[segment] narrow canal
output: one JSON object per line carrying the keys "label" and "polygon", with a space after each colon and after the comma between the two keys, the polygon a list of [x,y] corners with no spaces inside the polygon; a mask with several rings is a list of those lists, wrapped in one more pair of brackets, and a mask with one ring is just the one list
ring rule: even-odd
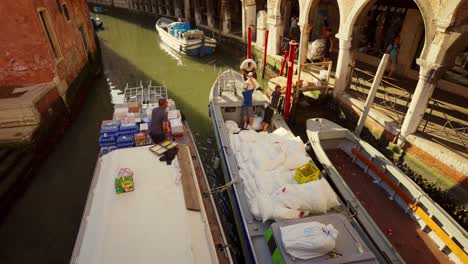
{"label": "narrow canal", "polygon": [[[101,45],[104,74],[95,81],[81,112],[32,182],[24,195],[15,205],[0,227],[0,263],[67,263],[71,255],[98,153],[98,137],[101,121],[112,118],[112,103],[119,103],[123,101],[123,90],[127,83],[131,86],[141,81],[168,86],[169,95],[184,113],[195,136],[211,185],[222,183],[222,177],[217,176],[213,166],[213,159],[217,154],[215,141],[207,108],[209,91],[218,74],[228,68],[237,69],[241,58],[219,52],[212,56],[201,58],[192,58],[181,55],[171,50],[161,42],[154,28],[155,19],[135,16],[123,19],[122,16],[109,14],[100,16],[105,25],[105,30],[98,33]],[[232,244],[237,245],[233,224],[230,220],[228,200],[218,195],[220,212],[230,234]]]}

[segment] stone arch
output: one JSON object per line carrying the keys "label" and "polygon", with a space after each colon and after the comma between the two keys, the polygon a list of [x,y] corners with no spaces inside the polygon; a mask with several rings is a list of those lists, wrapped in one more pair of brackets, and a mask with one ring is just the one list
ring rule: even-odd
{"label": "stone arch", "polygon": [[[433,11],[430,5],[427,0],[412,0],[417,6],[422,18],[424,26],[425,33],[424,41],[424,45],[420,57],[425,57],[428,51],[428,47],[433,38],[435,31],[431,23],[433,16]],[[340,26],[339,36],[347,40],[350,39],[357,20],[364,10],[365,10],[374,4],[377,0],[363,0],[359,3],[355,3],[348,15],[346,21],[343,21],[343,27]],[[338,0],[339,3],[343,2],[343,0]]]}
{"label": "stone arch", "polygon": [[468,39],[468,25],[465,25],[464,28],[465,31],[460,31],[463,33],[456,32],[452,32],[449,34],[458,35],[455,40],[448,46],[445,53],[441,64],[448,67],[452,66],[456,56],[467,47]]}
{"label": "stone arch", "polygon": [[[468,25],[468,1],[460,1],[459,5],[455,8],[453,14],[454,14],[451,19],[451,27],[453,28],[457,28],[462,29],[461,27]],[[457,30],[457,31],[462,32],[464,31],[461,31]],[[466,33],[466,29],[465,27],[465,31]]]}

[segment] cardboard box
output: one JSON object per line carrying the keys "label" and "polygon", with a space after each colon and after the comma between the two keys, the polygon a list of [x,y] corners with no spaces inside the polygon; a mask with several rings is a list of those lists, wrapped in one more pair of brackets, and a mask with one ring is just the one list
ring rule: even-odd
{"label": "cardboard box", "polygon": [[181,117],[180,110],[169,110],[168,113],[168,119],[177,119]]}
{"label": "cardboard box", "polygon": [[171,131],[173,135],[180,135],[184,133],[183,126],[182,122],[180,118],[176,119],[171,119],[169,120],[170,122]]}
{"label": "cardboard box", "polygon": [[128,112],[131,113],[140,113],[141,111],[141,105],[137,102],[130,102],[132,103],[128,103]]}

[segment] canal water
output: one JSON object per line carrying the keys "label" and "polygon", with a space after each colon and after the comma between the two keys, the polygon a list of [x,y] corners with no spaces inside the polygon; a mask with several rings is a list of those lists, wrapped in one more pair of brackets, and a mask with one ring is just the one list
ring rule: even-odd
{"label": "canal water", "polygon": [[[0,227],[0,263],[68,263],[79,227],[98,152],[98,138],[100,125],[103,120],[112,118],[112,103],[119,103],[123,101],[123,90],[128,82],[130,87],[141,81],[145,84],[149,81],[156,85],[160,84],[168,87],[169,97],[174,99],[178,108],[182,110],[196,138],[199,151],[212,186],[222,184],[223,179],[213,167],[213,160],[217,155],[216,144],[210,120],[208,116],[208,96],[212,84],[220,72],[229,68],[237,69],[242,58],[220,52],[212,56],[200,58],[192,58],[178,54],[161,43],[154,27],[155,18],[108,14],[99,16],[104,21],[105,29],[99,32],[103,61],[103,75],[95,81],[79,115],[31,183],[24,195],[17,202]],[[218,207],[232,246],[238,247],[238,243],[228,201],[224,195],[217,195]]]}

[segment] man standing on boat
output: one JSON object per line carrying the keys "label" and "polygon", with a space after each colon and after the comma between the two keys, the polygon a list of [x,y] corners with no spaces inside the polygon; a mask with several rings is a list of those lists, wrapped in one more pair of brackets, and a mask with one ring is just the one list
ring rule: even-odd
{"label": "man standing on boat", "polygon": [[[247,129],[251,127],[252,127],[253,119],[253,102],[252,104],[253,98],[253,94],[258,85],[258,84],[254,78],[252,73],[248,73],[248,79],[244,84],[244,90],[242,94],[244,98],[243,104],[241,110],[241,112],[243,120],[243,129]],[[249,120],[248,126],[247,124],[247,120]]]}
{"label": "man standing on boat", "polygon": [[266,131],[271,123],[272,117],[274,113],[278,106],[279,98],[280,100],[281,95],[285,93],[285,87],[281,88],[280,84],[275,86],[275,91],[271,94],[270,99],[270,103],[266,106],[265,111],[264,118],[262,126],[262,131]]}
{"label": "man standing on boat", "polygon": [[256,78],[256,70],[257,66],[254,60],[250,59],[247,59],[243,61],[240,67],[240,69],[243,75],[245,81],[246,80],[248,79],[248,74],[251,73],[252,73],[254,78]]}
{"label": "man standing on boat", "polygon": [[154,144],[160,143],[166,139],[166,134],[170,133],[168,122],[168,114],[166,110],[168,103],[167,99],[161,98],[159,101],[159,106],[153,109],[149,131]]}

